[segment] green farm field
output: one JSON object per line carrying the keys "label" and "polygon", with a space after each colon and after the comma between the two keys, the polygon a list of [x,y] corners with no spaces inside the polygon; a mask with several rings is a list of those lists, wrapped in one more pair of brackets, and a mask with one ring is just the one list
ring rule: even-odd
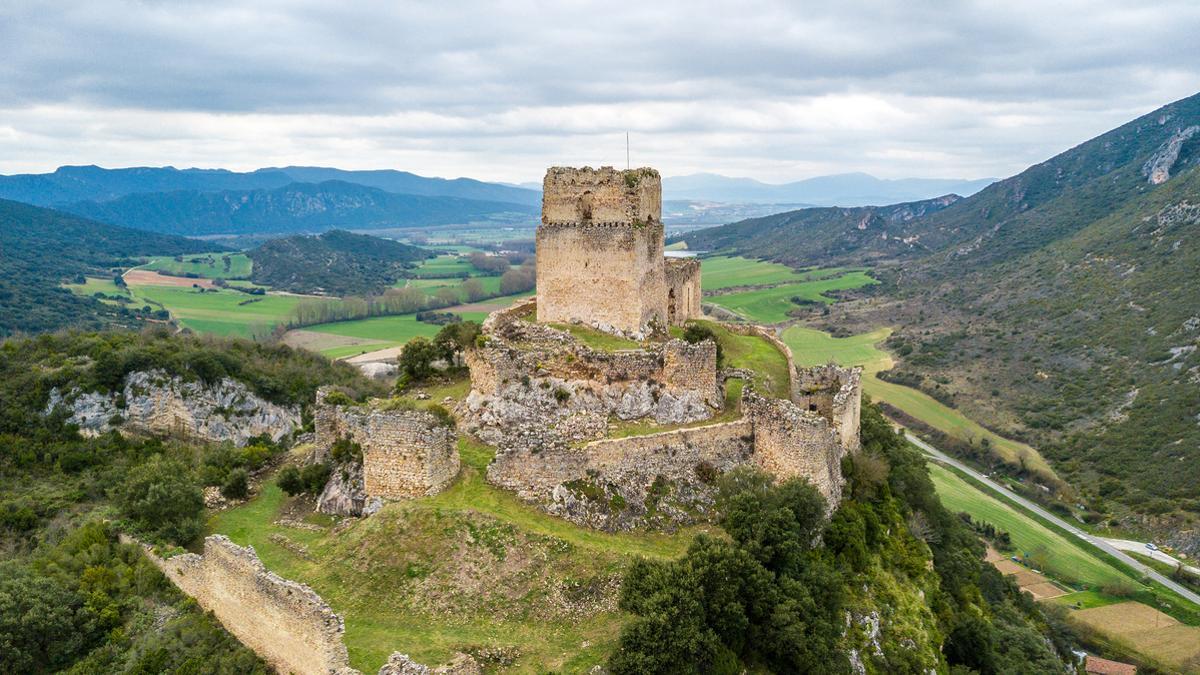
{"label": "green farm field", "polygon": [[376,317],[358,320],[329,323],[306,327],[306,331],[373,341],[368,345],[336,345],[324,348],[318,343],[309,347],[330,358],[340,358],[376,350],[400,346],[415,337],[433,337],[441,327],[434,324],[420,322],[411,314]]}
{"label": "green farm field", "polygon": [[788,312],[798,307],[791,299],[797,297],[808,301],[832,304],[836,299],[826,296],[827,292],[852,289],[878,283],[863,270],[841,272],[836,276],[780,285],[756,290],[707,297],[705,300],[735,312],[750,321],[762,324],[773,324],[785,322],[790,318]]}
{"label": "green farm field", "polygon": [[[734,256],[715,256],[701,259],[702,271],[702,290],[719,290],[725,288],[806,281],[812,278],[809,271],[798,271],[781,264],[750,259]],[[828,270],[829,274],[843,270]]]}
{"label": "green farm field", "polygon": [[[252,268],[252,260],[244,253],[217,252],[204,254],[192,254],[181,256],[160,256],[151,258],[149,262],[141,266],[140,269],[154,270],[175,275],[195,274],[207,278],[244,279],[249,278]],[[226,268],[226,258],[230,264]]]}
{"label": "green farm field", "polygon": [[916,389],[878,379],[878,373],[895,365],[890,355],[875,346],[890,336],[891,328],[885,328],[845,338],[835,338],[822,331],[799,326],[792,326],[783,332],[782,339],[789,347],[798,366],[818,365],[833,362],[845,366],[863,366],[863,390],[874,399],[888,404],[952,437],[966,442],[977,443],[986,438],[995,452],[1007,461],[1017,463],[1023,458],[1028,468],[1051,478],[1055,477],[1054,471],[1042,456],[1031,446],[1000,436],[978,424],[957,410]]}
{"label": "green farm field", "polygon": [[423,279],[428,278],[448,279],[467,275],[476,276],[481,273],[470,264],[468,260],[454,255],[441,255],[424,261],[416,268],[412,272],[415,277]]}
{"label": "green farm field", "polygon": [[164,307],[184,326],[198,332],[225,336],[252,337],[263,330],[269,331],[272,326],[286,318],[301,299],[297,296],[271,295],[254,296],[231,290],[209,290],[202,293],[198,289],[178,286],[137,286],[130,288],[135,301]]}
{"label": "green farm field", "polygon": [[1062,581],[1073,581],[1095,586],[1135,586],[1133,580],[1101,559],[1088,553],[1068,540],[1064,535],[1050,529],[1007,504],[981,491],[941,465],[929,462],[929,470],[939,497],[945,506],[952,511],[969,513],[976,520],[986,522],[1008,532],[1017,551],[1037,561],[1044,571]]}
{"label": "green farm field", "polygon": [[[131,297],[126,288],[118,287],[112,278],[86,277],[83,284],[68,283],[62,286],[78,295],[93,296],[97,293],[101,293],[107,296],[116,296]],[[111,304],[121,304],[114,300],[106,299],[101,301]]]}

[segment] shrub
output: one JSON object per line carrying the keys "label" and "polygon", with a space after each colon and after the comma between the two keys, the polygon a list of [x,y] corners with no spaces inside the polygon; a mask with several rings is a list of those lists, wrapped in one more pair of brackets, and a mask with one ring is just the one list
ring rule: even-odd
{"label": "shrub", "polygon": [[713,330],[707,326],[697,323],[689,323],[685,328],[683,334],[683,339],[690,344],[697,344],[706,340],[711,340],[716,346],[716,357],[718,368],[724,363],[724,356],[721,344]]}
{"label": "shrub", "polygon": [[331,469],[329,465],[325,463],[308,465],[301,470],[300,474],[305,490],[313,494],[319,494],[323,489],[331,473]]}
{"label": "shrub", "polygon": [[249,473],[243,468],[238,468],[231,471],[228,475],[220,490],[221,494],[228,499],[243,499],[249,495]]}
{"label": "shrub", "polygon": [[156,455],[148,461],[130,470],[117,495],[117,504],[138,530],[153,538],[183,545],[193,541],[203,530],[202,515],[204,504],[203,495],[189,466],[176,461],[163,459],[161,455]]}
{"label": "shrub", "polygon": [[361,463],[363,459],[363,453],[361,445],[353,441],[349,438],[343,436],[335,441],[332,445],[330,449],[331,458],[335,464],[342,464],[350,462],[354,462]]}
{"label": "shrub", "polygon": [[280,470],[277,480],[278,485],[284,492],[291,496],[295,496],[305,491],[305,486],[299,469],[293,465],[289,465]]}

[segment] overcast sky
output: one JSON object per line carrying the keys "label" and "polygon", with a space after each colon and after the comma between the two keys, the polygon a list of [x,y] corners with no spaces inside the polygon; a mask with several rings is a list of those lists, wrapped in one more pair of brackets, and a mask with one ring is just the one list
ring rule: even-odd
{"label": "overcast sky", "polygon": [[625,164],[625,131],[631,134],[633,163],[658,167],[667,175],[707,171],[777,182],[859,170],[888,177],[1003,177],[1164,104],[1200,91],[1200,1],[996,1],[780,2],[481,2],[446,0],[425,3],[184,0],[45,2],[3,0],[0,4],[0,173],[49,171],[62,164],[199,166],[238,169],[293,164],[402,169],[422,174],[513,181],[537,181],[551,164]]}

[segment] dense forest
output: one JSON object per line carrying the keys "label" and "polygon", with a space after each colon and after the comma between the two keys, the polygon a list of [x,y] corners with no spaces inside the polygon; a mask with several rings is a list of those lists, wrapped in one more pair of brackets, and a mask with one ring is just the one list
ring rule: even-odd
{"label": "dense forest", "polygon": [[433,252],[391,240],[339,230],[333,230],[317,236],[298,235],[270,240],[247,253],[253,261],[252,281],[275,289],[308,294],[317,293],[337,296],[379,294],[402,278],[405,272],[420,261],[434,256]]}
{"label": "dense forest", "polygon": [[157,234],[99,223],[57,211],[0,199],[0,337],[20,332],[35,333],[66,327],[89,328],[136,325],[151,311],[138,308],[103,304],[95,299],[76,296],[60,285],[72,281],[82,282],[85,274],[112,277],[133,264],[136,257],[146,255],[174,255],[214,250],[214,245],[174,236]]}

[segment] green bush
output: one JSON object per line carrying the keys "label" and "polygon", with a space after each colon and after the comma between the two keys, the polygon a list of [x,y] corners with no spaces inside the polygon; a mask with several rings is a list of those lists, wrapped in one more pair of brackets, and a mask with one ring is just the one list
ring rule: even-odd
{"label": "green bush", "polygon": [[294,465],[287,465],[278,473],[277,483],[280,488],[286,493],[291,496],[295,496],[305,492],[305,485],[299,469]]}
{"label": "green bush", "polygon": [[325,463],[313,464],[306,466],[301,470],[300,475],[305,491],[315,494],[319,494],[323,489],[331,473],[331,467]]}
{"label": "green bush", "polygon": [[238,468],[231,471],[222,485],[220,491],[223,496],[228,499],[243,499],[249,495],[249,475],[245,468]]}
{"label": "green bush", "polygon": [[716,359],[718,367],[722,366],[724,362],[724,355],[722,346],[715,333],[710,327],[697,323],[690,323],[686,325],[683,334],[683,339],[690,344],[697,344],[706,340],[710,340],[716,345]]}
{"label": "green bush", "polygon": [[138,531],[153,539],[184,545],[196,539],[203,530],[202,515],[205,501],[193,471],[186,464],[157,455],[129,471],[116,496],[118,505]]}

